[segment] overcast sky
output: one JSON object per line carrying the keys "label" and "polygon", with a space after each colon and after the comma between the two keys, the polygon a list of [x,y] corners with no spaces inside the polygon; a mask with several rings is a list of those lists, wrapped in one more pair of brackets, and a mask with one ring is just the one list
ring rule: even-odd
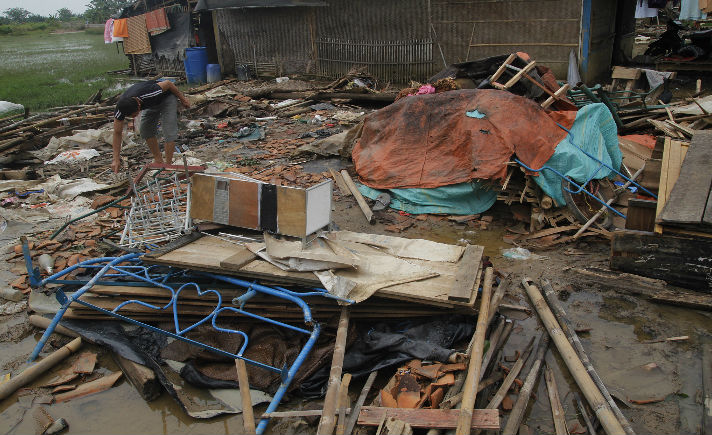
{"label": "overcast sky", "polygon": [[56,13],[56,11],[64,7],[68,8],[75,13],[83,13],[86,9],[86,4],[88,4],[90,0],[61,0],[57,1],[39,0],[0,0],[0,11],[4,12],[7,9],[15,7],[21,7],[33,13],[45,16]]}

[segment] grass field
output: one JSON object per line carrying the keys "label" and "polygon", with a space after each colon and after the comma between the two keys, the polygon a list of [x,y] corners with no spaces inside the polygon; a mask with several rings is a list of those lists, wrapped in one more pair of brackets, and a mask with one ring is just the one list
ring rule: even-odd
{"label": "grass field", "polygon": [[117,52],[116,44],[104,44],[103,34],[82,32],[53,34],[47,33],[35,33],[24,35],[0,36],[0,100],[21,104],[33,111],[39,111],[51,107],[83,103],[100,88],[104,90],[104,96],[119,92],[118,84],[123,80],[119,77],[112,77],[105,72],[128,68],[128,59],[121,51]]}

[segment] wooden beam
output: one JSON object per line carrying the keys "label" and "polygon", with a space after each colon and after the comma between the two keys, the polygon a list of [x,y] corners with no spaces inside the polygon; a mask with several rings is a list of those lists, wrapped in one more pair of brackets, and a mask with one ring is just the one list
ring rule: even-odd
{"label": "wooden beam", "polygon": [[349,320],[349,306],[342,307],[338,326],[326,395],[325,395],[323,411],[317,430],[318,435],[330,435],[333,433],[336,421],[335,414],[337,404],[339,387],[341,383],[341,377],[346,346],[346,342]]}
{"label": "wooden beam", "polygon": [[375,224],[375,219],[373,213],[362,195],[349,175],[346,170],[342,170],[341,174],[346,185],[356,200],[363,213],[367,220],[371,224]]}
{"label": "wooden beam", "polygon": [[150,368],[125,358],[114,352],[113,357],[117,364],[126,377],[145,401],[151,401],[159,397],[163,389],[154,371]]}
{"label": "wooden beam", "polygon": [[250,388],[245,360],[237,358],[235,361],[239,387],[242,401],[242,407],[243,427],[245,431],[245,434],[256,434],[256,428],[250,392]]}
{"label": "wooden beam", "polygon": [[[357,423],[361,425],[370,426],[378,426],[386,415],[406,422],[414,428],[439,429],[455,429],[460,411],[461,410],[451,409],[418,409],[392,408],[368,406],[362,408]],[[495,409],[478,409],[473,411],[472,416],[470,429],[499,430],[500,426],[499,421],[499,411]]]}

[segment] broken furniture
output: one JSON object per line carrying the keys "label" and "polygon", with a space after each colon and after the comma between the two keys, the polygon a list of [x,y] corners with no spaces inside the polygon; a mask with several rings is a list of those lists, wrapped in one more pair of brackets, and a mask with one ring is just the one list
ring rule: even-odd
{"label": "broken furniture", "polygon": [[195,174],[192,179],[191,205],[190,218],[227,225],[299,237],[304,240],[317,231],[329,225],[331,221],[332,182],[329,180],[305,189],[294,187],[279,186],[262,182],[237,173],[221,173],[217,174]]}
{"label": "broken furniture", "polygon": [[[529,61],[522,69],[511,64],[517,57],[517,53],[511,53],[508,57],[500,66],[494,74],[489,78],[489,84],[495,88],[501,90],[507,90],[517,83],[523,78],[527,78],[529,81],[549,95],[549,96],[541,105],[542,108],[546,109],[552,105],[556,100],[566,100],[566,94],[570,87],[570,84],[565,84],[557,90],[553,92],[534,78],[528,74],[536,65],[536,61]],[[504,84],[496,82],[508,68],[516,73]]]}
{"label": "broken furniture", "polygon": [[[302,299],[306,296],[332,296],[317,290],[302,292],[264,286],[259,284],[221,275],[205,273],[195,274],[173,269],[162,271],[142,263],[139,254],[132,253],[119,257],[99,258],[82,262],[40,281],[38,270],[33,269],[28,246],[25,242],[23,247],[31,284],[37,292],[47,284],[66,284],[62,278],[77,270],[96,270],[95,275],[71,295],[67,295],[61,287],[54,288],[53,292],[61,306],[30,356],[30,361],[35,360],[55,328],[73,303],[79,304],[98,312],[134,324],[235,360],[241,360],[281,375],[282,382],[267,410],[269,412],[276,410],[292,379],[319,336],[320,324],[314,322],[308,304]],[[309,337],[291,366],[277,367],[258,361],[247,359],[243,354],[250,340],[243,331],[222,326],[221,319],[235,315],[244,316],[250,319],[264,322],[304,334]],[[133,298],[126,300],[109,310],[81,299],[96,283],[142,286],[149,286],[155,289],[161,289],[168,299],[167,303],[146,302],[143,298]],[[301,310],[304,327],[295,326],[258,315],[244,309],[244,303],[258,294],[271,296],[286,303],[294,304]],[[241,336],[243,340],[240,350],[235,354],[188,338],[184,334],[201,325],[211,325],[217,331]],[[206,315],[188,326],[181,323],[178,308],[180,295],[194,291],[199,298],[210,294],[214,299],[210,303],[212,310]],[[161,329],[123,314],[122,308],[138,304],[151,312],[167,311],[172,314],[174,330]],[[220,282],[244,288],[246,292],[233,300],[233,306],[224,306],[221,291],[214,286]],[[258,425],[257,434],[264,433],[269,419],[263,418]]]}

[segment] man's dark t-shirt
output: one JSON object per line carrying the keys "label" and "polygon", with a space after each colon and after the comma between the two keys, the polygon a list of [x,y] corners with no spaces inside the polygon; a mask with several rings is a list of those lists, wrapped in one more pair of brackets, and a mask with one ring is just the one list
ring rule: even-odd
{"label": "man's dark t-shirt", "polygon": [[[135,84],[128,88],[122,95],[122,97],[137,97],[141,102],[141,108],[143,109],[159,105],[167,95],[158,84],[156,80],[150,80]],[[114,118],[118,120],[124,120],[127,114],[121,113],[117,107]]]}

